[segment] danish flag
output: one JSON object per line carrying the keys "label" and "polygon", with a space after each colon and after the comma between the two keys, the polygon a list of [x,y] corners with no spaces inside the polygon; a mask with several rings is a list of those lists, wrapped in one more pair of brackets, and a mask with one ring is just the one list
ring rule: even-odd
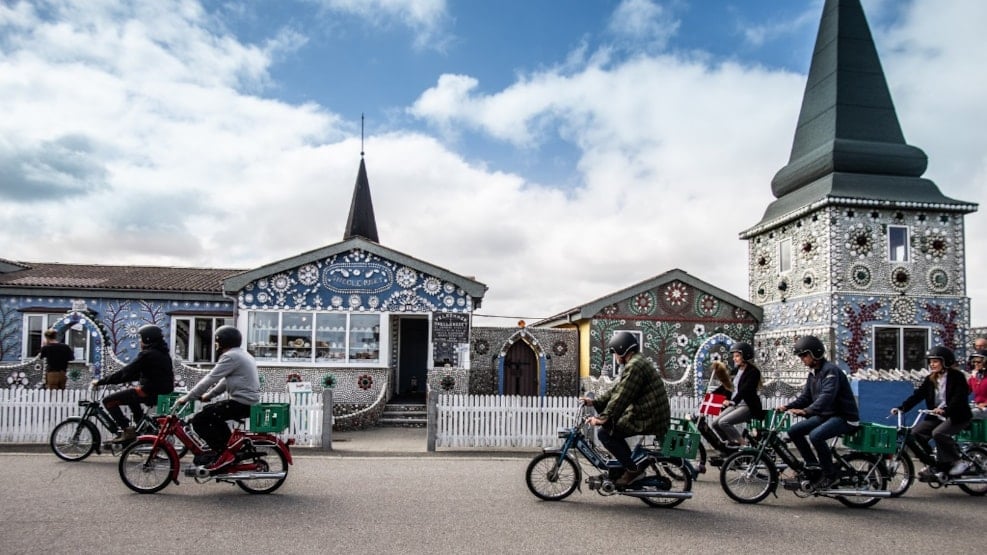
{"label": "danish flag", "polygon": [[722,405],[726,398],[725,396],[712,393],[706,393],[699,410],[699,413],[704,415],[713,416],[719,415],[722,409]]}

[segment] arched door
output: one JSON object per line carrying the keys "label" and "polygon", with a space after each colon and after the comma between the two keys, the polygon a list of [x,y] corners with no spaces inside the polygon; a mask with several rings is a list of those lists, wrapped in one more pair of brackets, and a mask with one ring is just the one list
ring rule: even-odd
{"label": "arched door", "polygon": [[503,390],[505,395],[517,395],[534,396],[538,395],[538,358],[533,349],[524,341],[516,341],[508,350],[504,359],[504,386]]}

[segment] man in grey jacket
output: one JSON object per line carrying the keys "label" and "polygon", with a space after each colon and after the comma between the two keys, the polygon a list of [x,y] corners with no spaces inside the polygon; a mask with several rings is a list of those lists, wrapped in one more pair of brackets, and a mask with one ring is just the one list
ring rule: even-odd
{"label": "man in grey jacket", "polygon": [[196,456],[193,463],[215,470],[234,461],[225,450],[232,432],[225,421],[250,417],[250,407],[260,402],[260,386],[256,360],[242,348],[242,335],[234,326],[220,326],[214,336],[219,358],[215,367],[188,392],[176,401],[182,405],[199,398],[204,402],[226,391],[228,399],[207,405],[191,419],[193,430],[208,444],[210,450]]}

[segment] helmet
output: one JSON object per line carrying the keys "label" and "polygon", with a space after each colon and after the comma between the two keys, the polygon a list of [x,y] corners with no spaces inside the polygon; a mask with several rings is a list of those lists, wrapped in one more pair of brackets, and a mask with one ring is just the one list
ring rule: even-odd
{"label": "helmet", "polygon": [[632,350],[639,351],[639,345],[635,335],[626,331],[620,331],[612,337],[607,346],[609,351],[619,356],[624,356]]}
{"label": "helmet", "polygon": [[955,355],[952,350],[942,346],[938,346],[930,349],[926,354],[926,360],[935,359],[940,359],[945,367],[950,367],[954,365],[956,361]]}
{"label": "helmet", "polygon": [[737,352],[741,353],[743,360],[749,362],[754,359],[754,349],[749,343],[743,342],[735,342],[730,348],[730,354]]}
{"label": "helmet", "polygon": [[242,342],[242,334],[235,326],[225,325],[217,328],[214,337],[215,342],[223,349],[227,349],[241,346]]}
{"label": "helmet", "polygon": [[819,359],[823,358],[825,352],[825,348],[821,340],[815,336],[807,335],[799,338],[795,343],[793,351],[796,356],[801,356],[806,353],[810,353],[814,359]]}
{"label": "helmet", "polygon": [[987,363],[987,350],[974,350],[968,357],[968,361],[972,362],[974,358],[979,358],[984,359],[985,363]]}
{"label": "helmet", "polygon": [[163,333],[160,327],[151,324],[140,327],[138,331],[139,336],[142,343],[150,345],[151,344],[160,343],[164,341]]}

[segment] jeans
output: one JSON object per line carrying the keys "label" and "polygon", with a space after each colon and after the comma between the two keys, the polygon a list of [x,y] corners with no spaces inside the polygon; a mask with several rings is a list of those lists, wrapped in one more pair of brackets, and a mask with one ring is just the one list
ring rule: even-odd
{"label": "jeans", "polygon": [[606,448],[623,466],[626,470],[636,470],[637,468],[632,459],[632,451],[626,440],[626,436],[612,432],[608,427],[604,426],[598,430],[598,437],[601,442]]}
{"label": "jeans", "polygon": [[836,474],[828,441],[833,438],[853,431],[854,427],[848,424],[845,418],[837,416],[812,416],[792,425],[788,433],[790,437],[806,464],[818,464],[825,476],[832,476]]}
{"label": "jeans", "polygon": [[120,407],[125,404],[130,408],[133,420],[133,425],[136,426],[144,416],[144,411],[142,405],[155,406],[157,399],[157,395],[149,395],[136,388],[119,391],[107,396],[103,399],[103,404],[107,411],[120,428],[125,428],[132,425],[127,418]]}
{"label": "jeans", "polygon": [[729,441],[739,444],[742,438],[740,431],[737,430],[736,425],[749,421],[751,416],[750,408],[745,404],[733,405],[724,409],[718,417],[713,422],[711,426],[719,436]]}
{"label": "jeans", "polygon": [[226,421],[250,417],[250,406],[233,400],[225,400],[207,405],[192,417],[191,424],[195,432],[207,443],[211,450],[220,453],[225,449],[232,433]]}
{"label": "jeans", "polygon": [[966,423],[956,425],[949,419],[941,419],[926,415],[923,420],[914,426],[912,433],[919,442],[931,452],[929,441],[931,439],[935,440],[939,470],[948,470],[951,465],[960,459],[961,455],[954,436],[965,428]]}

